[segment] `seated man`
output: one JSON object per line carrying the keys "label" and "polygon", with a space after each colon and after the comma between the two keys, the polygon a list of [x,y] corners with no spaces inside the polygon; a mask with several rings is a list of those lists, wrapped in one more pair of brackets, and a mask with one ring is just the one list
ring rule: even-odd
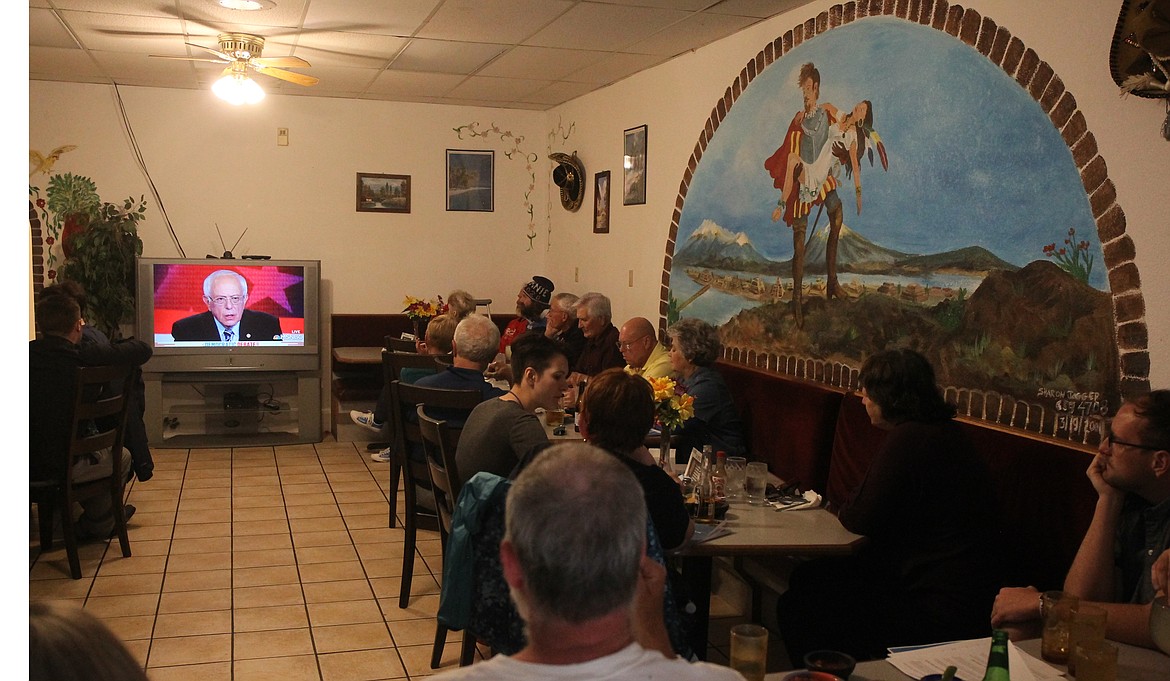
{"label": "seated man", "polygon": [[574,308],[578,324],[586,340],[586,344],[576,361],[571,380],[575,386],[581,379],[593,376],[609,368],[622,367],[626,364],[618,348],[618,330],[611,322],[612,317],[611,302],[606,296],[596,292],[588,292],[580,298]]}
{"label": "seated man", "polygon": [[[488,364],[496,354],[500,333],[498,327],[486,316],[472,314],[461,321],[455,329],[453,342],[454,354],[453,365],[435,374],[418,379],[415,384],[427,387],[462,390],[476,389],[481,391],[483,401],[504,395],[506,391],[494,386],[485,379],[484,372]],[[446,420],[451,425],[461,428],[468,414],[447,413],[437,410],[433,413],[428,409],[428,415],[438,419]]]}
{"label": "seated man", "polygon": [[[420,354],[441,355],[451,354],[453,350],[453,338],[456,325],[455,317],[444,314],[432,318],[428,324],[425,334],[425,340],[416,342],[416,348]],[[350,415],[354,423],[377,433],[381,433],[389,414],[387,410],[391,401],[390,384],[385,382],[373,412],[351,410]],[[399,380],[404,383],[416,383],[422,378],[435,375],[438,371],[437,363],[434,369],[426,369],[414,367],[406,367],[401,370]],[[373,461],[387,463],[391,461],[392,451],[389,446],[371,455]]]}
{"label": "seated man", "polygon": [[[30,480],[51,480],[64,478],[71,423],[68,416],[73,399],[77,370],[80,366],[143,365],[153,353],[147,343],[132,339],[104,345],[93,343],[81,344],[84,323],[76,300],[69,295],[41,296],[35,307],[35,320],[42,337],[29,342]],[[106,495],[97,495],[82,502],[83,513],[76,526],[79,537],[85,539],[107,538],[114,528],[112,500]],[[101,451],[74,464],[73,477],[74,482],[85,482],[108,477],[113,470],[109,451]],[[129,452],[124,449],[121,453],[122,470],[129,473],[131,464]],[[123,510],[127,520],[134,512],[134,508],[127,504]]]}
{"label": "seated man", "polygon": [[[1155,595],[1152,572],[1159,554],[1170,548],[1170,390],[1158,390],[1124,403],[1112,420],[1105,423],[1098,452],[1086,473],[1099,496],[1089,527],[1065,579],[1064,590],[1107,610],[1106,638],[1145,647],[1154,647],[1149,628],[1150,605]],[[991,626],[1011,629],[1014,638],[1033,637],[1039,633],[1040,594],[1034,587],[1003,588],[993,601]]]}
{"label": "seated man", "polygon": [[656,338],[654,328],[650,321],[642,317],[629,319],[619,330],[618,345],[621,354],[626,361],[625,371],[648,378],[660,378],[669,376],[673,370],[668,350]]}
{"label": "seated man", "polygon": [[546,336],[561,343],[565,348],[569,364],[570,371],[574,370],[575,364],[585,345],[586,340],[577,322],[574,308],[579,299],[575,294],[564,292],[554,295],[550,304],[545,331]]}
{"label": "seated man", "polygon": [[502,335],[498,348],[498,353],[505,353],[507,348],[514,340],[528,331],[539,330],[543,331],[545,324],[544,314],[548,309],[554,287],[553,281],[541,276],[534,276],[531,281],[524,285],[517,295],[516,304],[517,317],[509,322]]}
{"label": "seated man", "polygon": [[264,312],[245,309],[248,297],[248,281],[236,271],[222,269],[211,273],[203,282],[203,302],[208,306],[208,311],[178,320],[172,326],[172,335],[175,341],[221,341],[232,345],[242,341],[279,341],[283,338],[279,318]]}
{"label": "seated man", "polygon": [[665,568],[646,556],[646,512],[642,491],[632,473],[614,457],[590,445],[575,443],[557,446],[534,460],[518,477],[509,491],[505,513],[506,533],[499,549],[504,575],[518,611],[526,623],[527,645],[514,656],[502,655],[436,676],[436,680],[471,679],[598,679],[603,678],[697,680],[743,679],[735,670],[708,663],[689,663],[674,656],[664,624],[663,603]]}

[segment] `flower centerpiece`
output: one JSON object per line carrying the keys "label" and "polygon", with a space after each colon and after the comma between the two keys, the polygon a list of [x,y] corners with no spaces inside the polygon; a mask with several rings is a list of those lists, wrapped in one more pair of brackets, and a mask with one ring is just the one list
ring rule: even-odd
{"label": "flower centerpiece", "polygon": [[430,300],[407,295],[404,300],[405,307],[403,311],[413,324],[416,338],[422,338],[425,332],[426,323],[432,318],[446,312],[447,306],[440,295]]}
{"label": "flower centerpiece", "polygon": [[688,394],[670,377],[647,378],[653,390],[656,423],[661,431],[661,440],[659,465],[664,467],[670,463],[669,451],[672,431],[681,427],[686,421],[694,416],[694,397]]}

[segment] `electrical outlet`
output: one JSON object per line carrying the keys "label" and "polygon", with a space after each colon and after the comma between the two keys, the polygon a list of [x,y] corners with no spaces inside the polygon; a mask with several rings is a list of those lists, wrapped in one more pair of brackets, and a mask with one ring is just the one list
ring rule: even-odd
{"label": "electrical outlet", "polygon": [[277,142],[278,146],[288,146],[289,142],[289,128],[278,128],[277,133]]}

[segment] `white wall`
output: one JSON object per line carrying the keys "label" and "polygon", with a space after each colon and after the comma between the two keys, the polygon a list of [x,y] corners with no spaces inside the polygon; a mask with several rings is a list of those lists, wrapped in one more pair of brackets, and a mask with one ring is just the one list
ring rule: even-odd
{"label": "white wall", "polygon": [[[664,249],[679,186],[690,156],[713,107],[747,62],[772,40],[837,3],[814,2],[648,71],[554,109],[550,113],[576,125],[575,143],[589,175],[609,168],[616,188],[620,187],[623,129],[648,123],[648,204],[622,207],[620,191],[612,198],[610,235],[593,235],[589,191],[585,206],[579,214],[553,210],[550,276],[570,283],[575,266],[580,268],[580,283],[571,287],[602,290],[612,297],[616,320],[638,315],[657,318]],[[1170,284],[1170,269],[1161,265],[1170,257],[1168,154],[1170,147],[1158,134],[1166,110],[1162,102],[1134,98],[1121,99],[1108,71],[1109,48],[1120,3],[1080,0],[1062,3],[1060,12],[1045,0],[967,0],[964,4],[1004,27],[1051,65],[1078,102],[1106,162],[1137,251],[1136,264],[1141,274],[1150,338],[1152,386],[1170,388]],[[635,271],[635,288],[627,287],[628,270]]]}
{"label": "white wall", "polygon": [[[527,217],[522,201],[531,181],[524,160],[508,160],[501,151],[512,148],[498,137],[459,140],[453,128],[476,121],[487,127],[494,123],[540,144],[537,172],[540,179],[547,177],[544,128],[546,113],[272,95],[257,107],[232,107],[213,98],[209,92],[122,87],[121,92],[130,125],[187,258],[223,252],[214,226],[217,222],[228,248],[248,229],[234,254],[266,254],[278,258],[320,259],[330,304],[323,312],[368,313],[400,312],[404,294],[429,297],[458,288],[498,301],[493,311],[509,311],[521,283],[544,268],[544,218],[539,222],[536,248],[528,252]],[[79,148],[62,156],[53,170],[93,177],[105,201],[146,194],[150,205],[141,231],[145,255],[169,257],[179,254],[143,175],[136,165],[110,86],[30,82],[29,148],[45,151],[67,143]],[[447,149],[495,149],[495,212],[446,212],[444,191],[445,153]],[[407,174],[412,177],[412,210],[409,215],[355,212],[356,172]],[[547,186],[542,180],[535,191],[538,217],[546,215]],[[290,145],[276,145],[276,128],[290,129]],[[47,184],[42,175],[29,181]]]}

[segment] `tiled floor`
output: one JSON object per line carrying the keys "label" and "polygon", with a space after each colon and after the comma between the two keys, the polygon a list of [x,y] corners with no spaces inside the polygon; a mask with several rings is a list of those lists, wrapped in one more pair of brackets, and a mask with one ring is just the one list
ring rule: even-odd
{"label": "tiled floor", "polygon": [[[133,484],[128,500],[138,508],[130,524],[132,558],[122,558],[117,541],[82,546],[83,579],[70,580],[63,547],[38,556],[35,510],[30,523],[30,600],[67,600],[92,611],[124,639],[155,681],[185,679],[246,681],[259,679],[339,681],[412,678],[436,673],[429,668],[441,575],[441,547],[437,532],[420,531],[409,608],[398,608],[403,546],[402,526],[387,528],[387,466],[369,461],[362,443],[327,442],[322,444],[225,450],[154,450],[156,468],[153,480]],[[713,620],[710,659],[726,663],[727,631],[736,617]],[[452,633],[445,650],[444,666],[456,665],[460,635]]]}

